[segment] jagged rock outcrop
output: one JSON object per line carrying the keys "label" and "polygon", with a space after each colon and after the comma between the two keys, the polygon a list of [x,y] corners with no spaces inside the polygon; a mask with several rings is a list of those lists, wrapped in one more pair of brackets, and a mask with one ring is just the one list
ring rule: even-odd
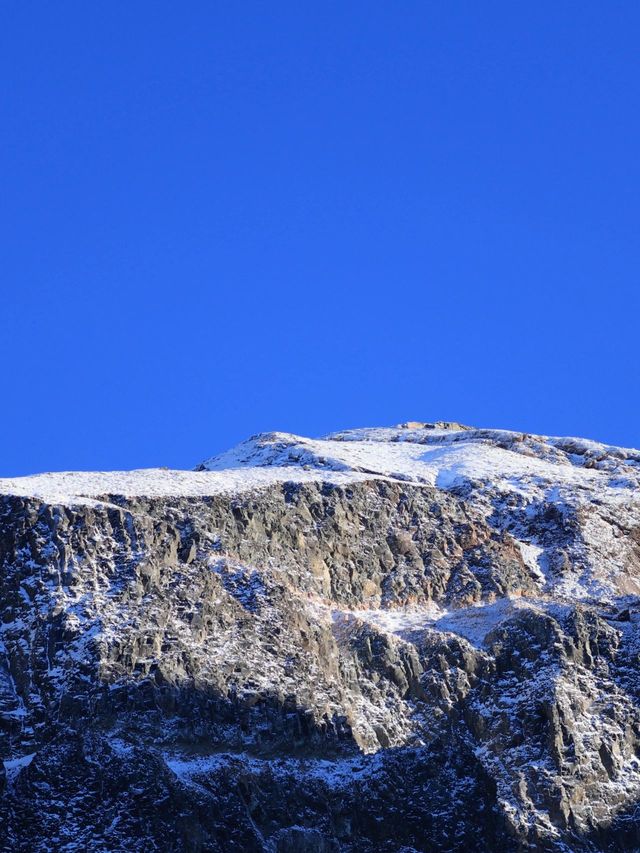
{"label": "jagged rock outcrop", "polygon": [[348,431],[318,441],[276,433],[256,437],[193,470],[47,475],[0,482],[0,849],[16,851],[389,851],[640,850],[640,573],[640,453],[587,441],[410,422],[398,428]]}

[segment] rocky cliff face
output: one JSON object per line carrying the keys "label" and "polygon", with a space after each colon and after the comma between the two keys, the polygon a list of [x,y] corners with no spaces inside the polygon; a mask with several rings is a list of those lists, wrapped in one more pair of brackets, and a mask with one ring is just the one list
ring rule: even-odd
{"label": "rocky cliff face", "polygon": [[3,851],[310,851],[618,851],[640,849],[640,453],[581,440],[410,422],[397,428],[349,431],[317,441],[278,433],[259,436],[189,472],[159,470],[105,474],[59,474],[0,481],[0,841]]}

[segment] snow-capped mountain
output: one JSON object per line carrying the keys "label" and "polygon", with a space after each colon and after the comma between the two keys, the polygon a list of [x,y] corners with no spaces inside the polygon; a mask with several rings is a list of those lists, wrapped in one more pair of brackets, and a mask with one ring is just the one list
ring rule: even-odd
{"label": "snow-capped mountain", "polygon": [[443,423],[407,423],[398,427],[350,430],[315,440],[277,432],[256,436],[190,471],[77,472],[0,480],[0,742],[4,764],[0,816],[1,849],[33,851],[389,851],[640,850],[640,452],[576,438],[543,437]]}

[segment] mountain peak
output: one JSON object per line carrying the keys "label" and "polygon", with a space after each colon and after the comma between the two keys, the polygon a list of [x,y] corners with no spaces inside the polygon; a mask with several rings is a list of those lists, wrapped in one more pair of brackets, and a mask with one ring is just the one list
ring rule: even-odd
{"label": "mountain peak", "polygon": [[478,851],[595,849],[620,850],[638,847],[629,827],[640,795],[640,452],[590,441],[439,423],[409,422],[395,426],[347,430],[316,439],[276,431],[256,435],[190,471],[66,472],[0,481],[0,800],[0,835],[6,828],[15,850],[42,850],[43,837],[68,850],[300,851],[362,853],[408,850]]}

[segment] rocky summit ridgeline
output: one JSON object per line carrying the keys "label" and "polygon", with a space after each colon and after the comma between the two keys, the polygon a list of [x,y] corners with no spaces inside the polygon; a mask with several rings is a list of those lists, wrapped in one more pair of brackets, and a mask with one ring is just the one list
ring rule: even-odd
{"label": "rocky summit ridgeline", "polygon": [[1,851],[196,851],[293,853],[479,851],[625,851],[640,850],[640,452],[573,438],[553,438],[443,424],[404,423],[401,427],[345,431],[317,441],[283,433],[261,434],[189,472],[166,470],[50,474],[0,481],[0,847]]}

